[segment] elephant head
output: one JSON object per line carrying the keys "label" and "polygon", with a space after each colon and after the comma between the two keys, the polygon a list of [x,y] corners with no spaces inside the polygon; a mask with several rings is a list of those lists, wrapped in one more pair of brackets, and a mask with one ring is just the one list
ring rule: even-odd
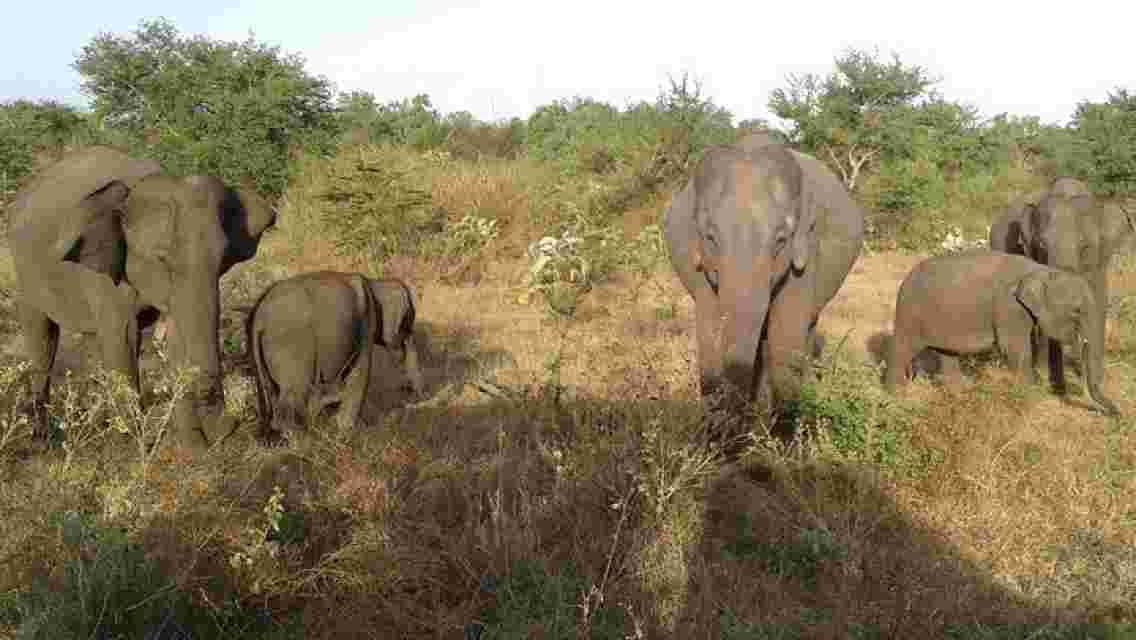
{"label": "elephant head", "polygon": [[1090,397],[1108,415],[1119,415],[1119,410],[1101,391],[1103,372],[1100,365],[1103,347],[1099,337],[1102,333],[1095,324],[1101,321],[1096,301],[1089,283],[1082,277],[1072,273],[1054,269],[1040,269],[1027,275],[1018,282],[1014,295],[1029,312],[1043,332],[1048,336],[1065,344],[1078,346],[1084,370],[1084,376]]}
{"label": "elephant head", "polygon": [[398,350],[401,354],[401,360],[414,392],[421,392],[424,386],[418,363],[418,356],[413,334],[418,302],[414,289],[404,282],[393,279],[371,279],[370,284],[372,294],[380,310],[379,317],[380,327],[375,336],[375,343],[385,347],[392,352]]}
{"label": "elephant head", "polygon": [[802,170],[790,151],[782,145],[760,147],[751,151],[728,147],[712,148],[697,167],[692,177],[696,236],[693,246],[694,267],[702,273],[717,294],[724,321],[722,336],[723,372],[725,379],[744,391],[751,392],[756,355],[773,295],[790,271],[801,272],[808,266],[815,250],[816,211],[809,203]]}
{"label": "elephant head", "polygon": [[166,335],[173,365],[196,367],[200,375],[175,411],[175,421],[184,439],[212,441],[227,431],[220,420],[224,405],[219,348],[220,298],[218,280],[231,266],[255,256],[262,234],[276,222],[276,211],[254,192],[228,187],[219,178],[208,176],[174,177],[156,174],[138,182],[122,215],[127,247],[126,277],[139,293],[139,311],[154,309],[169,317],[173,330]]}

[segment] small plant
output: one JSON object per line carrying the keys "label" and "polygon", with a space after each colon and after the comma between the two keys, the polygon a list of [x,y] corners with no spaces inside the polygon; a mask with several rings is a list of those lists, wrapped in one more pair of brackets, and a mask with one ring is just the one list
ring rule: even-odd
{"label": "small plant", "polygon": [[[510,572],[495,589],[495,601],[484,617],[483,626],[486,638],[505,640],[518,640],[531,637],[535,629],[541,629],[540,637],[550,640],[574,640],[578,637],[579,623],[576,606],[588,591],[587,581],[570,565],[552,573],[536,561],[525,560],[513,564]],[[624,611],[615,606],[605,606],[590,612],[590,638],[623,640]]]}
{"label": "small plant", "polygon": [[346,154],[330,168],[327,185],[319,196],[329,205],[324,214],[324,223],[334,235],[336,251],[342,255],[379,263],[393,255],[418,255],[423,241],[444,229],[444,212],[431,206],[431,194],[412,183],[410,174],[392,166],[380,148],[366,147],[359,149],[354,158]]}
{"label": "small plant", "polygon": [[580,300],[592,287],[591,263],[578,250],[583,239],[567,231],[559,238],[547,236],[530,245],[528,253],[533,260],[526,277],[526,291],[521,295],[520,302],[527,303],[534,292],[541,294],[552,309],[567,316],[573,315]]}
{"label": "small plant", "polygon": [[26,362],[21,362],[13,366],[0,368],[0,396],[8,399],[0,426],[0,454],[4,454],[12,446],[18,442],[30,436],[31,428],[30,421],[25,410],[28,399],[26,381],[30,363]]}
{"label": "small plant", "polygon": [[458,222],[448,226],[446,230],[441,236],[440,245],[440,254],[450,257],[460,257],[473,255],[481,251],[500,235],[500,230],[495,219],[491,219],[470,215],[466,215]]}
{"label": "small plant", "polygon": [[209,637],[251,638],[282,637],[269,635],[276,625],[264,612],[247,610],[235,603],[221,610],[204,607],[194,602],[173,577],[165,575],[159,566],[148,558],[146,550],[132,539],[125,529],[90,513],[74,511],[52,512],[47,518],[55,546],[52,569],[34,572],[25,588],[0,599],[0,621],[16,630],[15,637],[32,640],[55,638],[186,638]]}

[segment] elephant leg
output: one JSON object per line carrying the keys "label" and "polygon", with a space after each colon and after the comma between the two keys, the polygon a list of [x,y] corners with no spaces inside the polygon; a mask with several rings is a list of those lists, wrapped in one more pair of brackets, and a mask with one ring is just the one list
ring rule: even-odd
{"label": "elephant leg", "polygon": [[308,404],[308,392],[304,389],[282,386],[273,408],[272,431],[279,436],[289,436],[303,429],[309,409]]}
{"label": "elephant leg", "polygon": [[892,391],[899,386],[904,385],[911,379],[913,371],[913,362],[917,353],[923,351],[922,343],[917,344],[909,337],[902,332],[897,331],[894,335],[888,361],[887,369],[885,373],[885,387]]}
{"label": "elephant leg", "polygon": [[1059,395],[1065,395],[1067,391],[1065,379],[1063,352],[1062,344],[1058,341],[1052,338],[1048,338],[1048,348],[1049,362],[1050,380],[1055,393]]}
{"label": "elephant leg", "polygon": [[1000,345],[1004,355],[1010,367],[1016,371],[1024,381],[1031,383],[1037,383],[1039,378],[1034,362],[1037,355],[1035,348],[1036,333],[1032,331],[1030,335],[1007,335],[999,336]]}
{"label": "elephant leg", "polygon": [[17,303],[17,311],[24,335],[25,351],[30,361],[30,368],[28,375],[30,409],[33,431],[36,437],[46,437],[49,433],[47,407],[50,397],[50,372],[54,364],[58,349],[60,337],[60,327],[45,314],[23,303]]}
{"label": "elephant leg", "polygon": [[97,306],[102,317],[99,335],[104,363],[109,369],[123,373],[136,391],[140,393],[140,379],[138,361],[140,332],[136,310],[137,294],[126,282],[118,284],[115,292],[117,300],[105,301]]}
{"label": "elephant leg", "polygon": [[940,361],[940,375],[943,383],[950,385],[957,385],[962,384],[965,380],[961,370],[958,356],[940,352],[938,354]]}
{"label": "elephant leg", "polygon": [[1040,327],[1034,326],[1030,333],[1029,339],[1030,357],[1030,365],[1034,372],[1033,378],[1037,380],[1036,370],[1042,366],[1042,354],[1045,348],[1045,340]]}
{"label": "elephant leg", "polygon": [[340,434],[346,434],[353,430],[359,422],[368,393],[372,366],[370,348],[364,348],[358,357],[354,367],[344,380],[341,394],[342,400],[337,415],[337,421]]}
{"label": "elephant leg", "polygon": [[[807,277],[798,281],[785,284],[769,310],[765,337],[766,347],[762,352],[766,357],[763,367],[771,388],[772,408],[778,412],[795,413],[795,408],[809,363],[811,344],[808,339],[812,312],[812,286]],[[777,431],[784,436],[790,436],[794,424],[777,424]]]}

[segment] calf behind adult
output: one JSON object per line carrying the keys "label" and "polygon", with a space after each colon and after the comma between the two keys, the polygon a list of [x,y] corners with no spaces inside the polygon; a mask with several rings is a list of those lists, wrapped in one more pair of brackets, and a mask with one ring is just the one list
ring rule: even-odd
{"label": "calf behind adult", "polygon": [[254,364],[262,436],[286,433],[309,421],[326,406],[340,401],[338,421],[342,429],[357,424],[370,384],[372,345],[377,344],[398,352],[414,391],[423,388],[413,336],[417,299],[412,289],[399,279],[377,280],[355,273],[323,271],[303,274],[272,284],[251,309],[246,325],[249,354]]}
{"label": "calf behind adult", "polygon": [[960,254],[930,258],[916,265],[901,284],[896,301],[894,340],[885,382],[890,389],[906,381],[913,357],[927,347],[939,352],[951,363],[956,355],[982,352],[996,346],[1005,354],[1011,365],[1030,381],[1037,381],[1032,336],[1039,330],[1063,343],[1079,345],[1089,397],[1106,413],[1118,416],[1119,410],[1100,390],[1103,372],[1097,364],[1102,347],[1095,324],[1099,316],[1096,298],[1088,282],[1080,276],[1040,264],[1022,256],[990,251],[973,251]]}

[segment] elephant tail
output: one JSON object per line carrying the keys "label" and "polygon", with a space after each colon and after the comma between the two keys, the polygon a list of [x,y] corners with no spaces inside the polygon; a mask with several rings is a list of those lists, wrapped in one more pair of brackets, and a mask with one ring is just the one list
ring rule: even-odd
{"label": "elephant tail", "polygon": [[375,299],[366,277],[361,274],[351,274],[350,283],[356,298],[356,308],[359,314],[354,324],[355,335],[353,336],[354,346],[350,355],[336,376],[336,380],[344,381],[361,358],[371,358],[371,345],[380,326],[378,315],[379,304]]}
{"label": "elephant tail", "polygon": [[255,319],[260,305],[268,291],[266,290],[251,308],[246,318],[245,326],[246,334],[246,347],[248,351],[248,357],[253,363],[253,376],[255,381],[260,429],[263,435],[270,430],[272,422],[272,403],[269,398],[270,388],[273,383],[266,367],[262,346],[262,331],[257,330]]}

